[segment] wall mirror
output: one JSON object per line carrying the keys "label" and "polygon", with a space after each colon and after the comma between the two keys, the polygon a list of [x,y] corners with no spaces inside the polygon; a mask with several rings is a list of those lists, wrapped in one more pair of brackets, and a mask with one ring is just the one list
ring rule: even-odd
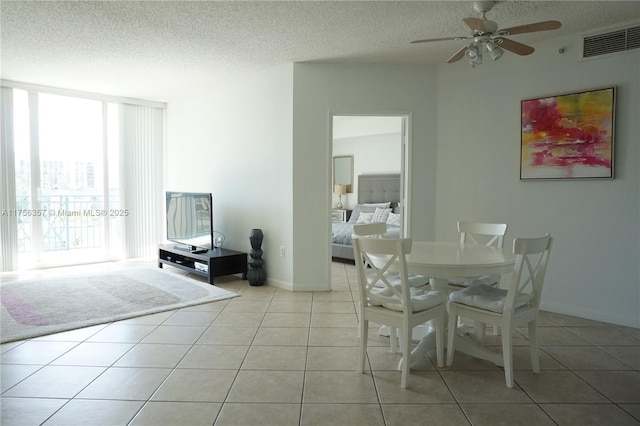
{"label": "wall mirror", "polygon": [[353,186],[353,156],[334,156],[333,159],[333,185],[347,185],[347,193],[351,193]]}

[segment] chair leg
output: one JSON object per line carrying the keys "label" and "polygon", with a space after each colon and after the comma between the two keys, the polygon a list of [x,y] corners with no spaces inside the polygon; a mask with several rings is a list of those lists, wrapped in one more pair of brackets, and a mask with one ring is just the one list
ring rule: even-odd
{"label": "chair leg", "polygon": [[479,346],[483,346],[486,330],[486,324],[482,322],[478,321],[474,321],[474,331],[475,339],[478,345]]}
{"label": "chair leg", "polygon": [[513,352],[512,337],[512,333],[511,326],[507,327],[503,325],[502,328],[502,347],[504,367],[505,377],[506,384],[508,388],[513,388]]}
{"label": "chair leg", "polygon": [[410,350],[411,332],[406,330],[401,330],[402,354],[402,360],[401,383],[401,388],[407,388],[408,384],[408,379],[410,367]]}
{"label": "chair leg", "polygon": [[357,371],[362,374],[364,371],[366,359],[366,354],[368,335],[368,321],[361,318],[359,331],[360,335],[359,351],[358,362],[358,367]]}
{"label": "chair leg", "polygon": [[528,331],[530,350],[532,369],[534,373],[540,373],[539,356],[537,337],[537,328],[536,319],[528,323]]}
{"label": "chair leg", "polygon": [[447,347],[446,365],[451,366],[453,362],[454,352],[454,339],[457,328],[458,318],[455,307],[451,304],[449,307],[448,334]]}
{"label": "chair leg", "polygon": [[437,366],[441,368],[444,367],[444,362],[445,358],[444,353],[445,324],[447,319],[446,315],[446,311],[443,306],[442,314],[435,319],[436,331],[436,340]]}
{"label": "chair leg", "polygon": [[390,336],[389,334],[390,340],[390,352],[394,354],[398,352],[398,336],[397,332],[398,330],[394,327],[390,327]]}

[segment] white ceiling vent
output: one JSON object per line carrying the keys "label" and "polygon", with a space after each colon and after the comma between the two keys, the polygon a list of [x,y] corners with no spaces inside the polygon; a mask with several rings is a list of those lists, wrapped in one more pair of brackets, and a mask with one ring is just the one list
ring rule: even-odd
{"label": "white ceiling vent", "polygon": [[640,48],[640,26],[636,26],[627,28],[591,36],[584,37],[583,44],[583,58],[587,58]]}

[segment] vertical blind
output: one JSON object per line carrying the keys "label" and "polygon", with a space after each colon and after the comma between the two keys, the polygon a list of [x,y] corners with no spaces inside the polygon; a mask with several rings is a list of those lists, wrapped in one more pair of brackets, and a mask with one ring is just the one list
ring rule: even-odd
{"label": "vertical blind", "polygon": [[17,225],[14,217],[8,213],[16,208],[15,175],[15,164],[13,144],[13,90],[2,86],[0,100],[0,124],[1,128],[0,143],[0,167],[1,171],[0,180],[0,239],[1,243],[0,252],[0,271],[8,271],[17,269]]}
{"label": "vertical blind", "polygon": [[124,104],[122,108],[122,115],[121,119],[122,127],[122,156],[121,163],[124,167],[123,188],[125,204],[129,213],[125,221],[125,244],[127,257],[131,258],[146,257],[155,254],[160,236],[157,231],[162,228],[161,222],[164,210],[162,202],[163,176],[162,172],[163,160],[163,110],[158,108],[138,105]]}

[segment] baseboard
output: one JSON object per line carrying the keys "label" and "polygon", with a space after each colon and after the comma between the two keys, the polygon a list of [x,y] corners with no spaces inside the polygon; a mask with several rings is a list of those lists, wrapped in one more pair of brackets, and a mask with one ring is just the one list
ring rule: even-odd
{"label": "baseboard", "polygon": [[544,311],[583,318],[596,321],[604,322],[612,324],[638,328],[640,328],[640,317],[631,318],[614,315],[604,312],[600,312],[586,309],[582,309],[578,307],[554,303],[541,303],[540,309]]}

